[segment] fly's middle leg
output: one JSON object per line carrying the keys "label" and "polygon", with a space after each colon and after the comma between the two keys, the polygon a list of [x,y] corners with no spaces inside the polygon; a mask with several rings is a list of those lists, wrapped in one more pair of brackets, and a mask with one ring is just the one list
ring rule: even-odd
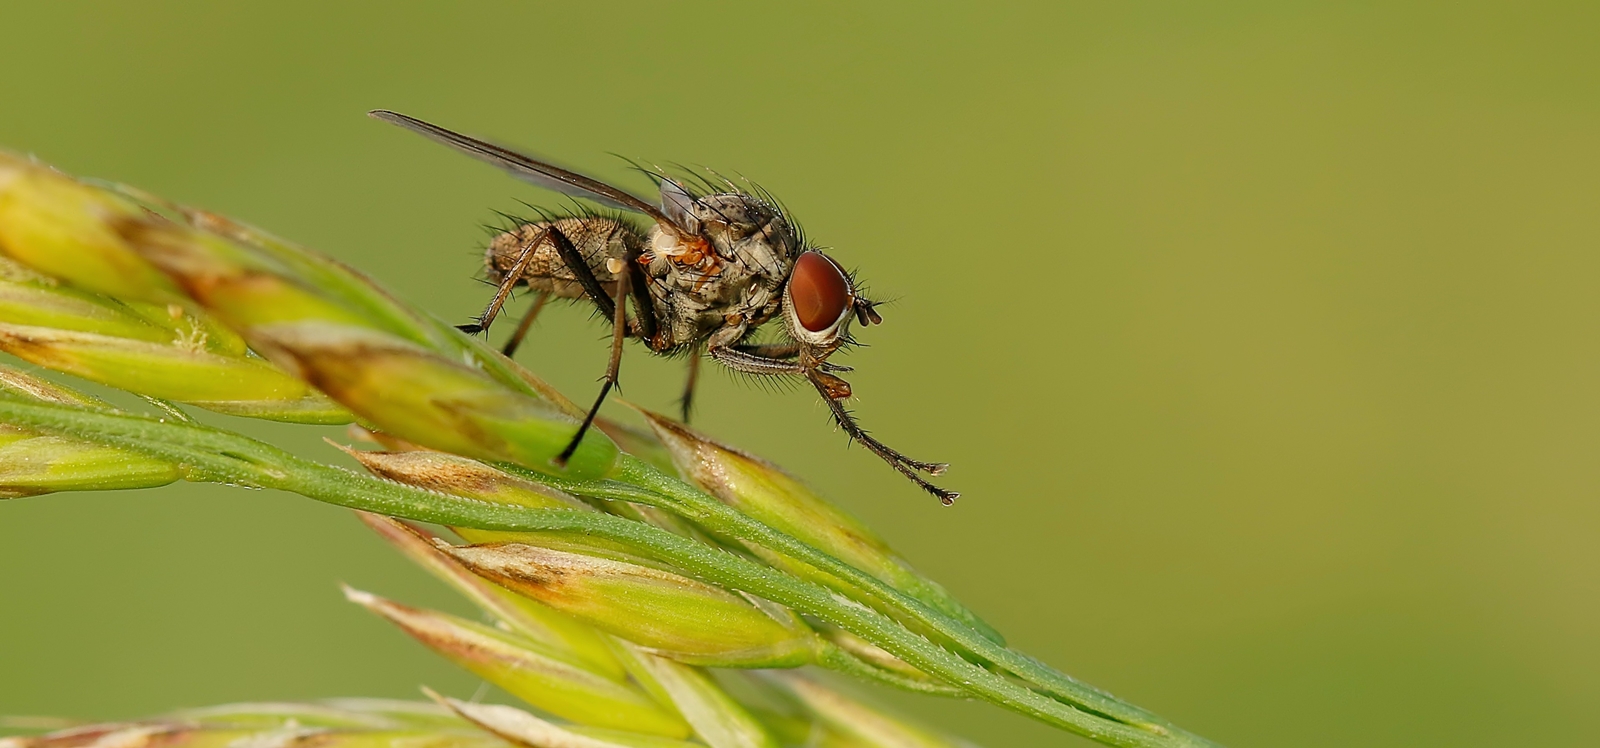
{"label": "fly's middle leg", "polygon": [[[627,332],[627,299],[630,275],[617,268],[617,303],[611,304],[614,327],[609,361],[600,392],[571,441],[556,459],[557,464],[564,466],[577,449],[609,393],[617,383],[620,367],[620,362]],[[591,283],[598,289],[598,281],[587,266],[581,265],[572,268],[587,289]],[[611,299],[601,291],[598,298]],[[622,262],[616,259],[611,262]]]}
{"label": "fly's middle leg", "polygon": [[502,354],[509,358],[513,357],[530,330],[532,325],[549,298],[549,292],[540,291],[536,293],[534,300],[530,308],[519,322],[511,337],[502,348]]}

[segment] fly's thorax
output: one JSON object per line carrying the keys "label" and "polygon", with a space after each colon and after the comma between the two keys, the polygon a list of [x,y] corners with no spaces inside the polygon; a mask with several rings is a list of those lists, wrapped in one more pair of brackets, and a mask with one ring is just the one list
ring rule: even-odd
{"label": "fly's thorax", "polygon": [[697,198],[681,211],[687,225],[694,229],[693,237],[685,237],[658,227],[651,231],[650,248],[653,257],[672,261],[675,265],[705,272],[724,264],[740,265],[745,275],[766,276],[780,284],[799,251],[799,239],[791,224],[778,212],[758,199],[738,193],[721,193]]}
{"label": "fly's thorax", "polygon": [[738,193],[720,193],[698,197],[680,205],[675,214],[699,233],[688,239],[658,227],[651,230],[647,259],[650,277],[659,283],[680,332],[673,334],[681,341],[700,338],[726,328],[754,328],[777,313],[781,305],[780,292],[801,246],[795,230],[780,212],[758,198]]}

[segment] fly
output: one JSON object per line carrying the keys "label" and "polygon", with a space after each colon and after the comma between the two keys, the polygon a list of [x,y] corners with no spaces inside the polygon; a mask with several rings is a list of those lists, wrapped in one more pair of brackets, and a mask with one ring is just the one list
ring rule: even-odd
{"label": "fly", "polygon": [[[816,388],[842,430],[947,506],[959,495],[923,478],[942,474],[948,465],[912,460],[864,431],[843,403],[852,396],[850,384],[836,375],[851,369],[828,362],[829,357],[849,342],[852,321],[864,326],[882,323],[875,303],[862,296],[853,278],[835,260],[803,241],[797,228],[773,199],[759,190],[745,191],[726,180],[697,184],[652,172],[660,188],[659,205],[576,172],[394,112],[376,109],[370,116],[413,131],[503,169],[524,181],[650,218],[653,224],[646,233],[616,217],[588,213],[525,223],[494,237],[486,254],[486,268],[498,291],[475,323],[460,327],[471,334],[487,330],[516,286],[526,286],[536,297],[503,351],[512,356],[548,297],[587,298],[614,325],[610,357],[600,393],[558,463],[569,459],[617,380],[625,338],[636,338],[657,354],[689,353],[690,373],[682,405],[686,421],[702,354],[732,370],[754,375],[800,377]],[[753,342],[754,331],[777,316],[782,319],[783,340],[776,342]]]}

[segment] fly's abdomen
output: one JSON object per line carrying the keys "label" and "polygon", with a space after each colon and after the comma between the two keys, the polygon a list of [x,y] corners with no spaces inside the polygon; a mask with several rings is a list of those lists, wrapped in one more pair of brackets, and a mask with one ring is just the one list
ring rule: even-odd
{"label": "fly's abdomen", "polygon": [[618,220],[600,217],[577,217],[522,225],[494,237],[486,252],[486,266],[490,280],[498,283],[515,270],[525,253],[532,251],[518,281],[535,290],[566,298],[579,298],[585,294],[576,276],[563,260],[550,230],[560,231],[573,245],[597,280],[608,287],[615,283],[616,277],[607,267],[607,258],[624,259],[631,249],[641,249],[645,241],[633,228]]}

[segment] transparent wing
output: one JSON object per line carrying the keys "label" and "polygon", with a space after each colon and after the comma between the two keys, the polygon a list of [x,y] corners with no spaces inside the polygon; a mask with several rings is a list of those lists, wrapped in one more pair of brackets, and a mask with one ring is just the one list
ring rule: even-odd
{"label": "transparent wing", "polygon": [[409,116],[386,110],[372,110],[369,116],[413,131],[503,169],[528,182],[569,195],[593,200],[607,206],[643,213],[669,229],[686,236],[691,234],[652,204],[632,194],[594,179],[487,142],[470,137]]}
{"label": "transparent wing", "polygon": [[695,200],[680,183],[667,177],[657,177],[660,184],[661,204],[663,212],[678,225],[692,231],[699,232],[698,220],[691,214]]}

